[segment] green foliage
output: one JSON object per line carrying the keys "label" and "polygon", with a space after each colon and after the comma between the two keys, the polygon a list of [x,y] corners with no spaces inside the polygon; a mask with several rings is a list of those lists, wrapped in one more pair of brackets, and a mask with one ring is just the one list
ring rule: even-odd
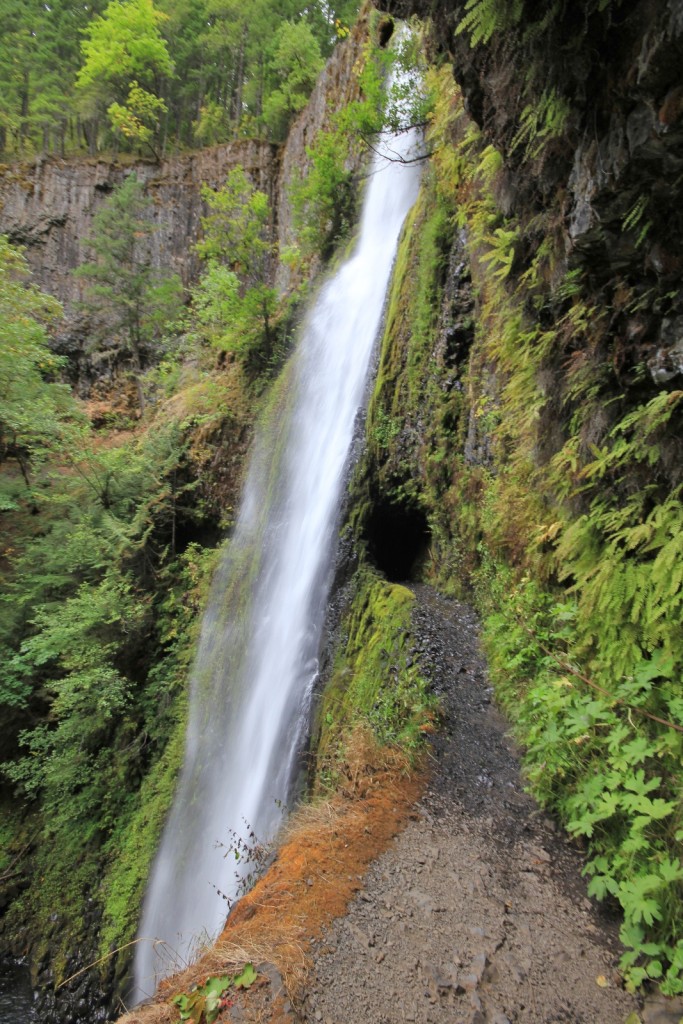
{"label": "green foliage", "polygon": [[236,167],[229,172],[224,185],[216,190],[204,186],[202,196],[209,209],[209,215],[202,219],[203,238],[197,245],[197,251],[203,259],[220,259],[234,270],[239,270],[246,280],[262,280],[266,275],[272,255],[272,243],[270,239],[271,213],[268,198],[265,193],[256,189],[242,167]]}
{"label": "green foliage", "polygon": [[198,636],[201,610],[205,604],[220,549],[206,549],[192,543],[162,574],[164,589],[156,603],[156,629],[161,647],[161,655],[150,668],[144,691],[140,696],[137,713],[144,742],[158,751],[158,755],[145,774],[138,791],[130,795],[107,840],[104,853],[107,869],[100,887],[103,908],[102,925],[99,939],[101,956],[131,940],[138,926],[146,882],[174,793],[176,780],[184,756],[186,715],[186,684]]}
{"label": "green foliage", "polygon": [[80,31],[101,5],[77,7],[66,0],[58,0],[47,6],[35,0],[5,0],[0,7],[0,152],[30,153],[39,147],[46,151],[52,148],[62,154],[68,142],[69,130],[73,125],[73,82],[78,65]]}
{"label": "green foliage", "polygon": [[650,203],[650,197],[641,193],[637,197],[628,213],[622,221],[622,226],[624,231],[633,231],[637,229],[638,233],[635,240],[636,247],[640,247],[643,243],[652,226],[652,221],[644,218]]}
{"label": "green foliage", "polygon": [[97,16],[88,24],[82,44],[83,64],[77,76],[76,85],[82,99],[83,111],[94,123],[92,131],[96,134],[98,117],[106,110],[111,124],[123,138],[150,144],[158,129],[160,116],[166,109],[166,105],[152,90],[160,77],[173,75],[173,64],[160,28],[166,16],[154,6],[152,0],[110,0],[102,16]]}
{"label": "green foliage", "polygon": [[113,362],[126,364],[137,389],[140,412],[145,408],[143,373],[160,348],[165,326],[179,313],[182,291],[178,276],[156,271],[152,266],[148,239],[153,229],[149,217],[150,201],[134,171],[118,186],[93,219],[93,232],[87,243],[95,259],[80,266],[75,273],[87,281],[83,306],[92,318],[93,342]]}
{"label": "green foliage", "polygon": [[[354,222],[357,184],[350,170],[352,154],[374,146],[376,135],[384,129],[394,132],[407,131],[410,127],[424,124],[432,99],[422,86],[423,61],[419,40],[411,38],[388,50],[368,44],[357,76],[361,98],[348,104],[334,116],[330,128],[320,131],[307,151],[309,164],[305,174],[295,175],[289,189],[298,246],[305,258],[320,257],[328,260],[336,246],[347,236]],[[402,71],[401,79],[389,89],[385,88],[387,78],[394,69]]]}
{"label": "green foliage", "polygon": [[[81,923],[83,902],[92,893],[111,858],[120,872],[106,891],[108,912],[116,907],[122,916],[112,928],[134,930],[143,882],[171,795],[171,783],[181,758],[182,742],[175,744],[176,756],[161,762],[144,793],[150,800],[141,817],[135,793],[142,775],[156,762],[177,725],[193,634],[188,632],[199,606],[191,600],[192,548],[178,561],[175,544],[180,525],[197,515],[191,495],[194,485],[185,475],[186,444],[176,423],[166,423],[116,447],[101,447],[81,428],[62,438],[32,495],[41,529],[17,551],[0,600],[0,641],[5,655],[0,676],[0,695],[5,705],[16,706],[18,696],[30,714],[13,718],[5,714],[2,770],[6,783],[34,817],[33,883],[8,911],[8,929],[19,933],[28,919],[55,956],[72,945]],[[137,811],[134,857],[125,827]],[[57,904],[63,917],[57,936],[49,913]],[[115,901],[123,889],[127,910]]]}
{"label": "green foliage", "polygon": [[278,84],[270,93],[264,102],[263,119],[271,137],[282,141],[292,117],[304,107],[324,63],[318,42],[309,24],[304,20],[296,22],[284,21],[277,30],[273,43],[273,54],[270,61],[270,71]]}
{"label": "green foliage", "polygon": [[160,25],[165,19],[164,14],[155,8],[152,0],[110,0],[103,15],[95,17],[89,26],[82,47],[84,62],[78,77],[78,86],[83,89],[99,89],[122,80],[127,86],[131,76],[149,80],[156,74],[170,75],[173,70],[166,43],[160,32]]}
{"label": "green foliage", "polygon": [[199,144],[205,146],[211,146],[224,141],[230,137],[230,128],[228,116],[224,108],[220,104],[208,99],[207,102],[200,107],[199,118],[193,123],[194,137]]}
{"label": "green foliage", "polygon": [[245,356],[263,345],[265,360],[270,356],[274,342],[272,322],[278,308],[278,292],[269,283],[274,254],[270,206],[266,195],[254,187],[241,166],[229,172],[224,186],[218,190],[204,188],[203,193],[210,214],[202,220],[204,237],[195,247],[208,265],[193,293],[193,309],[206,338],[219,349]]}
{"label": "green foliage", "polygon": [[114,102],[108,107],[107,112],[114,132],[123,139],[147,145],[154,152],[152,142],[158,130],[161,115],[168,110],[164,101],[145,90],[134,80],[130,86],[125,105]]}
{"label": "green foliage", "polygon": [[511,151],[523,150],[525,159],[535,159],[553,139],[561,136],[566,126],[570,111],[568,103],[558,95],[555,89],[544,89],[539,97],[524,107],[521,114],[519,128],[511,143]]}
{"label": "green foliage", "polygon": [[49,720],[19,734],[19,742],[28,754],[4,767],[5,776],[31,798],[41,791],[43,808],[52,829],[59,833],[77,825],[86,843],[93,835],[93,830],[111,825],[110,808],[117,798],[110,789],[113,772],[113,752],[109,744],[113,724],[123,716],[130,701],[129,684],[115,665],[127,632],[145,634],[146,603],[134,594],[130,580],[113,573],[107,573],[98,585],[82,584],[74,595],[63,602],[58,609],[46,605],[36,611],[33,625],[37,632],[25,641],[15,659],[15,669],[25,676],[42,675],[44,692],[51,704]]}
{"label": "green foliage", "polygon": [[513,0],[512,4],[504,0],[466,0],[465,7],[466,13],[456,28],[456,34],[468,32],[471,47],[487,44],[495,33],[504,31],[518,24],[521,19],[524,5],[523,0]]}
{"label": "green foliage", "polygon": [[[3,397],[0,412],[0,465],[9,458],[17,463],[28,486],[29,472],[44,455],[54,437],[59,435],[66,418],[76,416],[76,409],[65,386],[57,382],[56,377],[62,362],[49,350],[47,328],[62,312],[58,302],[27,283],[28,269],[21,251],[11,246],[5,236],[0,236],[0,318],[2,337],[0,348],[0,388]],[[12,510],[17,500],[8,492],[4,474],[0,483],[0,512]]]}
{"label": "green foliage", "polygon": [[303,107],[323,63],[338,38],[343,38],[358,12],[355,0],[340,3],[314,2],[303,6],[295,0],[251,0],[248,6],[235,0],[160,0],[159,9],[149,0],[95,0],[94,4],[76,6],[68,0],[56,0],[48,6],[36,0],[4,0],[0,7],[0,154],[29,155],[38,151],[64,153],[113,146],[140,149],[158,158],[167,146],[209,145],[236,137],[268,134],[279,141],[290,117]]}
{"label": "green foliage", "polygon": [[[472,392],[470,422],[486,439],[495,464],[474,490],[475,469],[459,469],[459,490],[474,495],[475,530],[465,527],[460,505],[454,512],[454,534],[476,549],[478,565],[470,575],[485,617],[484,640],[499,695],[525,748],[525,766],[532,792],[564,820],[569,831],[587,843],[591,895],[617,900],[623,911],[624,968],[632,985],[652,977],[669,993],[683,989],[680,920],[683,874],[680,864],[683,703],[680,695],[681,653],[678,627],[683,599],[681,489],[665,470],[680,431],[680,391],[664,391],[627,403],[602,361],[591,356],[604,336],[605,311],[587,303],[580,272],[556,273],[551,238],[538,241],[522,266],[518,255],[532,236],[521,223],[504,219],[493,198],[502,159],[463,120],[459,101],[450,82],[435,77],[437,93],[431,137],[439,144],[434,160],[438,189],[457,206],[459,220],[467,229],[473,269],[477,270],[479,335],[467,382]],[[555,100],[546,92],[539,107],[528,109],[515,143],[528,159],[541,158],[566,119],[553,113]],[[548,378],[562,394],[552,413],[562,418],[563,436],[545,464],[538,458],[550,402]],[[636,200],[628,219],[627,229],[637,229],[647,206]],[[610,406],[611,422],[596,439],[595,422]],[[557,367],[566,352],[565,374]]]}
{"label": "green foliage", "polygon": [[[653,978],[667,994],[683,989],[680,907],[683,896],[681,772],[683,765],[683,703],[680,695],[683,504],[675,470],[681,427],[681,392],[652,387],[625,395],[606,358],[610,310],[587,299],[587,284],[578,270],[566,271],[549,228],[538,216],[529,224],[503,216],[494,200],[504,159],[466,119],[448,68],[429,74],[435,101],[429,133],[433,168],[399,251],[377,381],[368,419],[369,454],[360,479],[361,498],[379,492],[420,502],[427,510],[439,565],[433,576],[449,590],[471,583],[485,618],[484,637],[497,692],[525,749],[525,766],[532,791],[587,847],[591,895],[617,901],[623,912],[624,971],[631,986]],[[477,302],[477,327],[467,366],[439,361],[437,323],[444,266],[453,222],[465,229]],[[541,161],[565,125],[543,103],[532,115],[534,127],[516,141],[523,158]],[[636,232],[647,217],[646,205],[634,198],[626,229]],[[411,448],[411,416],[419,417],[420,429]],[[470,456],[461,455],[466,435]]]}
{"label": "green foliage", "polygon": [[[449,470],[458,440],[456,426],[461,394],[442,382],[447,352],[434,342],[449,251],[452,241],[452,210],[436,194],[433,177],[426,175],[417,201],[407,219],[405,231],[399,245],[388,302],[383,343],[367,419],[367,451],[354,485],[359,492],[353,515],[360,529],[366,509],[364,482],[372,473],[373,491],[398,504],[429,510],[435,564],[442,566],[451,560],[452,550],[444,490],[453,483],[453,498],[462,507],[462,498]],[[463,336],[471,329],[467,310],[461,310]],[[452,367],[448,377],[453,381]]]}
{"label": "green foliage", "polygon": [[236,974],[210,978],[201,986],[196,987],[188,993],[183,993],[173,998],[172,1002],[180,1009],[180,1021],[190,1021],[194,1024],[213,1024],[222,1009],[230,1005],[230,1001],[226,994],[230,989],[248,989],[257,978],[257,973],[251,963],[247,963],[241,971]]}
{"label": "green foliage", "polygon": [[295,175],[290,188],[290,198],[299,248],[305,257],[319,255],[324,259],[329,258],[340,240],[347,236],[353,222],[355,207],[355,189],[351,172],[346,167],[348,144],[345,133],[334,130],[320,132],[313,144],[307,151],[311,166],[305,176]]}
{"label": "green foliage", "polygon": [[[683,810],[678,782],[683,752],[683,707],[677,682],[680,670],[661,649],[632,663],[629,675],[615,676],[616,652],[608,659],[599,619],[587,618],[582,601],[565,600],[559,603],[527,579],[515,584],[508,571],[490,564],[479,574],[488,605],[496,608],[486,620],[485,643],[494,670],[499,697],[514,718],[516,731],[526,746],[525,763],[536,798],[559,813],[573,835],[585,837],[591,855],[585,871],[591,878],[589,893],[599,898],[616,898],[625,914],[620,937],[629,950],[621,962],[633,986],[648,977],[660,979],[667,994],[683,991],[679,965],[683,944],[678,928],[680,903],[683,896],[683,869],[676,854],[680,841]],[[581,638],[587,626],[601,649],[591,679],[582,674]]]}

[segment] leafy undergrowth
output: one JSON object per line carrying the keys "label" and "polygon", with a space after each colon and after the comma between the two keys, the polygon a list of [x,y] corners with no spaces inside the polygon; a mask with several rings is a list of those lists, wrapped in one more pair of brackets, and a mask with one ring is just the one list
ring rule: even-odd
{"label": "leafy undergrowth", "polygon": [[[156,1001],[125,1015],[118,1024],[176,1024],[179,1013],[173,999],[206,985],[209,978],[237,974],[247,963],[273,965],[283,980],[288,999],[296,1004],[305,978],[311,941],[321,935],[328,922],[343,914],[351,897],[359,890],[361,874],[384,849],[407,820],[424,783],[421,774],[410,770],[406,756],[395,748],[380,748],[368,730],[358,728],[349,737],[336,791],[329,799],[302,806],[290,819],[273,865],[234,909],[218,942],[204,953],[194,965],[163,983]],[[266,980],[262,975],[242,998],[259,1000]]]}
{"label": "leafy undergrowth", "polygon": [[252,964],[248,962],[237,974],[210,977],[203,985],[194,987],[189,993],[182,993],[174,997],[172,1001],[179,1008],[181,1021],[190,1021],[194,1024],[213,1024],[221,1012],[234,1004],[236,992],[250,988],[258,976]]}

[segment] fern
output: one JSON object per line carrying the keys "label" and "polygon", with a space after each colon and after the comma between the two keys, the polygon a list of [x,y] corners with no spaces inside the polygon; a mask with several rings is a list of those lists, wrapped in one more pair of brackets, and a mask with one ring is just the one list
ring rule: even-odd
{"label": "fern", "polygon": [[569,105],[558,94],[555,89],[544,89],[539,98],[525,107],[522,112],[519,127],[512,141],[510,148],[511,153],[523,149],[525,159],[535,159],[550,140],[561,135],[565,129],[570,110]]}
{"label": "fern", "polygon": [[523,10],[523,0],[471,0],[467,0],[465,7],[466,13],[456,28],[456,34],[468,33],[471,47],[488,44],[495,32],[507,30],[520,22]]}

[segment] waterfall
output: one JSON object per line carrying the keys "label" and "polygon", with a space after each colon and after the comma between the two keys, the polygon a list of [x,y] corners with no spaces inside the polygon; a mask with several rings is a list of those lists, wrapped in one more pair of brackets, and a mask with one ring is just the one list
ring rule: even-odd
{"label": "waterfall", "polygon": [[417,141],[412,131],[394,137],[378,140],[354,252],[323,287],[306,319],[275,408],[265,417],[254,443],[238,521],[213,583],[190,683],[190,711],[184,767],[147,890],[139,933],[141,939],[136,948],[134,997],[138,1002],[154,992],[157,980],[190,960],[200,943],[216,936],[224,924],[228,906],[220,892],[232,900],[237,887],[235,858],[226,855],[231,834],[252,830],[261,842],[273,837],[280,822],[279,802],[288,798],[299,767],[317,671],[317,659],[334,555],[340,497],[356,416],[363,399],[371,354],[378,331],[401,226],[417,195],[420,165],[400,162],[414,154]]}

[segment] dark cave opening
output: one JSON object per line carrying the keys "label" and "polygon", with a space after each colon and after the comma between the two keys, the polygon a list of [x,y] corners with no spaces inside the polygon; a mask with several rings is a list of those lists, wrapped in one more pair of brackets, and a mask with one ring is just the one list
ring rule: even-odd
{"label": "dark cave opening", "polygon": [[430,531],[425,513],[416,505],[379,499],[374,503],[366,525],[366,536],[369,555],[377,567],[393,583],[412,579],[418,574],[420,566],[427,553],[430,540]]}

